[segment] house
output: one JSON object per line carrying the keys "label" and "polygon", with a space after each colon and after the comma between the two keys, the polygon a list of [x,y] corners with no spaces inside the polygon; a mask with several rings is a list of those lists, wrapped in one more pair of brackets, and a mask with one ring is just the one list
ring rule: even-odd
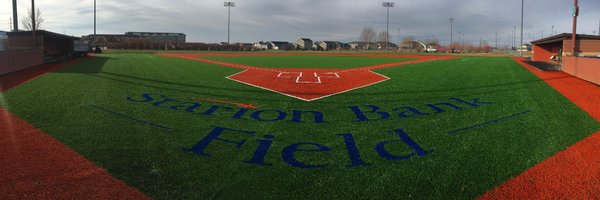
{"label": "house", "polygon": [[403,41],[400,45],[400,49],[403,50],[421,51],[425,49],[419,42],[410,40],[408,41]]}
{"label": "house", "polygon": [[350,49],[354,49],[358,50],[360,49],[365,50],[372,49],[370,48],[375,47],[375,44],[371,42],[367,42],[355,41],[356,42],[351,42],[347,44],[350,45]]}
{"label": "house", "polygon": [[254,44],[250,43],[235,43],[234,45],[236,46],[237,50],[246,51],[253,50],[254,46]]}
{"label": "house", "polygon": [[332,50],[338,50],[339,47],[341,50],[341,44],[340,42],[332,41],[319,41],[321,42],[317,42],[317,50],[331,51]]}
{"label": "house", "polygon": [[350,44],[341,42],[338,44],[340,49],[343,50],[350,50],[351,48]]}
{"label": "house", "polygon": [[294,43],[296,47],[296,49],[303,50],[309,50],[313,48],[313,41],[311,39],[305,38],[300,38]]}
{"label": "house", "polygon": [[522,44],[521,46],[516,48],[516,51],[519,52],[523,51],[524,52],[528,52],[532,50],[532,45],[530,44]]}
{"label": "house", "polygon": [[280,41],[271,41],[269,42],[272,47],[273,50],[290,50],[294,47],[288,42]]}
{"label": "house", "polygon": [[257,42],[253,44],[254,49],[259,50],[265,50],[272,49],[272,47],[270,43],[261,41],[259,42]]}
{"label": "house", "polygon": [[[394,49],[398,48],[398,45],[394,43],[390,42],[382,41],[377,41],[379,42],[375,42],[376,47],[379,49],[385,49],[386,47],[390,49]],[[387,42],[387,46],[386,44]]]}

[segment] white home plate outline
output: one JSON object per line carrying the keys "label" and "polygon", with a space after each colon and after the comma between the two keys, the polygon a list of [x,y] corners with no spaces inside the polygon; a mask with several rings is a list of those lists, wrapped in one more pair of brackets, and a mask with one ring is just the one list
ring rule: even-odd
{"label": "white home plate outline", "polygon": [[[368,84],[361,86],[338,92],[311,99],[308,99],[281,92],[267,88],[249,83],[242,81],[234,79],[232,77],[250,70],[251,69],[246,69],[242,71],[226,77],[226,79],[227,79],[240,83],[251,86],[269,91],[283,95],[297,99],[309,102],[329,97],[339,94],[354,90],[360,89],[366,87],[380,83],[392,79],[388,77],[379,73],[369,70],[364,70],[375,74],[376,74],[385,78],[384,80],[379,81]],[[340,76],[335,71],[335,75],[339,78]],[[281,74],[281,71],[278,76],[279,78]],[[344,73],[343,71],[339,73]],[[326,72],[329,73],[331,72]]]}

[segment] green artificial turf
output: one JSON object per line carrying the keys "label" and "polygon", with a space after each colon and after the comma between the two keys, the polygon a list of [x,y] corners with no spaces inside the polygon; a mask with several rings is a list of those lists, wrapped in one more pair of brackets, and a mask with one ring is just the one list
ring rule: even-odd
{"label": "green artificial turf", "polygon": [[344,68],[354,68],[374,65],[412,60],[411,58],[387,58],[365,57],[343,56],[319,56],[315,55],[297,56],[264,56],[254,57],[250,56],[236,57],[229,57],[211,56],[203,57],[207,59],[233,63],[243,64],[253,66],[258,66],[266,68],[327,68],[331,69]]}
{"label": "green artificial turf", "polygon": [[[375,71],[392,79],[374,85],[311,102],[307,102],[236,82],[225,78],[242,70],[177,58],[166,58],[151,54],[108,53],[96,56],[36,79],[2,94],[2,106],[39,128],[105,169],[116,177],[156,199],[471,199],[478,196],[600,129],[599,123],[542,81],[509,58],[472,57],[407,65]],[[347,57],[302,56],[298,57],[232,57],[210,58],[255,66],[329,68],[370,65],[397,61],[399,59]],[[231,141],[246,141],[239,149],[234,144],[214,139],[204,151],[211,156],[203,156],[187,151],[217,127],[256,132],[253,136],[247,133],[228,131],[218,137]],[[396,140],[384,146],[394,155],[409,155],[416,152],[393,131],[402,129],[428,155],[416,155],[404,160],[387,160],[378,154],[375,147],[383,141]],[[307,165],[325,165],[319,168],[307,169],[292,166],[282,159],[282,152],[299,142],[305,143],[297,149],[314,150],[318,148],[307,143],[316,143],[328,147],[330,151],[312,152],[295,152],[295,159]],[[201,98],[255,104],[260,110],[250,110],[239,118],[232,117],[241,109],[233,105],[207,101],[197,101],[202,104],[189,113],[184,106],[190,106],[193,98]],[[260,141],[273,141],[263,161],[270,166],[245,163],[252,160]],[[343,137],[352,134],[362,162],[353,166]],[[292,111],[320,111],[324,117],[324,123],[317,123],[305,112],[301,122],[293,122]],[[400,117],[399,113],[408,106],[430,113],[408,118]],[[251,113],[263,111],[262,119],[276,119],[278,111],[286,113],[284,120],[270,122],[253,119]],[[426,104],[455,103],[461,110],[438,104],[445,112],[436,112]],[[450,98],[493,103],[474,107]],[[383,115],[372,112],[370,105],[379,107],[378,112],[390,113],[389,119],[376,120]],[[369,121],[360,121],[353,109],[362,109]],[[166,98],[187,103],[159,102]],[[142,95],[147,94],[154,99],[149,102],[140,102],[148,99]]]}

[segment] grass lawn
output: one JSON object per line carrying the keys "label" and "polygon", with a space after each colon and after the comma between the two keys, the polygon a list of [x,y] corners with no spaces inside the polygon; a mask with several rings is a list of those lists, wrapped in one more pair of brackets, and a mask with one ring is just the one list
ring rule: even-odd
{"label": "grass lawn", "polygon": [[[403,199],[408,198],[431,199],[471,199],[476,197],[600,129],[600,124],[541,80],[509,58],[466,57],[449,60],[413,64],[374,70],[392,79],[377,84],[311,102],[306,102],[224,78],[243,70],[177,58],[167,58],[152,54],[120,53],[105,53],[39,78],[0,94],[0,105],[42,130],[105,169],[116,177],[156,199]],[[349,68],[403,61],[408,59],[392,58],[305,56],[278,56],[274,57],[210,57],[206,59],[273,68]],[[259,109],[244,109],[224,102],[254,103]],[[211,99],[197,102],[194,98]]]}

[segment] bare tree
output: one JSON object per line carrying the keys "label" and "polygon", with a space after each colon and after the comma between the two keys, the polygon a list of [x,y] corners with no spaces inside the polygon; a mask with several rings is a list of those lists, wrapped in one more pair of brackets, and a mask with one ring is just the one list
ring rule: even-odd
{"label": "bare tree", "polygon": [[391,35],[386,31],[382,31],[377,34],[377,41],[380,42],[386,42],[390,41],[387,39],[391,38]]}
{"label": "bare tree", "polygon": [[415,38],[412,36],[405,36],[407,37],[403,37],[402,40],[403,44],[405,42],[415,41]]}
{"label": "bare tree", "polygon": [[375,30],[371,27],[364,27],[360,36],[360,41],[365,43],[364,47],[362,47],[366,49],[370,48],[370,43],[374,42],[374,41],[376,34]]}
{"label": "bare tree", "polygon": [[[32,13],[31,9],[28,9],[28,15],[24,16],[21,21],[24,29],[30,31],[33,29],[32,24]],[[41,30],[41,26],[44,21],[44,19],[41,14],[41,11],[38,9],[36,9],[35,18],[35,29],[37,30]]]}
{"label": "bare tree", "polygon": [[440,42],[439,39],[438,39],[434,37],[433,37],[429,39],[426,39],[423,43],[426,45],[435,47],[440,46]]}

